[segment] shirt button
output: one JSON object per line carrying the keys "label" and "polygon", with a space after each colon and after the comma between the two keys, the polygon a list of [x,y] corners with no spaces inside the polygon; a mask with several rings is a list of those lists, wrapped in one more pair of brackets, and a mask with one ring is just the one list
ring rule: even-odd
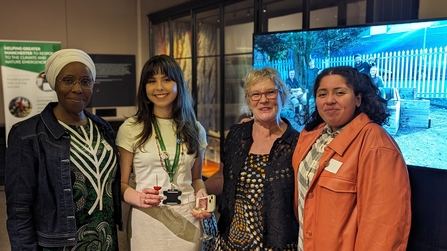
{"label": "shirt button", "polygon": [[308,196],[309,199],[312,199],[314,197],[313,193],[309,193]]}
{"label": "shirt button", "polygon": [[309,237],[313,236],[312,235],[312,232],[309,230],[306,231],[306,236]]}

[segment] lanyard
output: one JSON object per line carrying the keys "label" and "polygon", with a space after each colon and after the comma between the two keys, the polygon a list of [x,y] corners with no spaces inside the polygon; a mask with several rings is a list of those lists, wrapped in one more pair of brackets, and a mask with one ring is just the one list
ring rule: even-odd
{"label": "lanyard", "polygon": [[[174,176],[178,168],[179,159],[180,151],[180,139],[178,134],[177,132],[176,150],[174,160],[172,166],[171,165],[169,158],[169,154],[166,149],[161,133],[158,126],[157,120],[154,117],[153,122],[153,124],[155,129],[156,135],[156,139],[158,143],[159,149],[159,154],[162,166],[168,174],[169,176],[170,181],[172,184]],[[160,153],[160,149],[161,147],[161,151]]]}

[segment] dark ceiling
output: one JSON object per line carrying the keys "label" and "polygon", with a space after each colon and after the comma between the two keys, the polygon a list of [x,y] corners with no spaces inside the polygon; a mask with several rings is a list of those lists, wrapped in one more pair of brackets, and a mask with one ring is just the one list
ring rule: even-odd
{"label": "dark ceiling", "polygon": [[[190,21],[190,10],[192,9],[197,10],[197,19],[199,22],[210,23],[216,23],[219,19],[219,15],[218,2],[225,4],[229,2],[236,2],[236,3],[225,5],[225,21],[233,23],[242,23],[253,20],[254,6],[254,0],[238,1],[207,1],[209,2],[213,2],[215,7],[211,6],[207,6],[205,1],[199,0],[199,2],[193,1],[185,3],[180,6],[176,6],[167,10],[162,11],[148,15],[149,19],[154,23],[158,23],[161,21],[166,21],[166,15],[172,14],[168,17],[172,18],[174,16],[176,21]],[[303,0],[263,0],[262,9],[265,10],[262,15],[268,18],[303,12]],[[346,4],[365,1],[367,0],[310,0],[309,10],[314,10],[328,8],[337,6],[341,3]]]}

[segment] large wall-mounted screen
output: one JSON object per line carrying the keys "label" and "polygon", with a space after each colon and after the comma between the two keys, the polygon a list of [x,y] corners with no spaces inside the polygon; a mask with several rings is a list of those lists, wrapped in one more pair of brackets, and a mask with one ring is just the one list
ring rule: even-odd
{"label": "large wall-mounted screen", "polygon": [[323,29],[299,30],[271,33],[253,34],[253,57],[254,69],[268,66],[277,69],[291,90],[291,98],[282,111],[282,116],[286,118],[299,130],[303,128],[307,117],[314,111],[314,99],[312,93],[313,83],[318,73],[323,69],[335,66],[347,65],[355,67],[366,74],[370,75],[374,83],[381,87],[383,96],[388,100],[388,107],[390,114],[389,125],[384,126],[399,144],[408,165],[447,169],[447,134],[445,128],[447,120],[447,20],[428,20],[402,23],[342,27]]}

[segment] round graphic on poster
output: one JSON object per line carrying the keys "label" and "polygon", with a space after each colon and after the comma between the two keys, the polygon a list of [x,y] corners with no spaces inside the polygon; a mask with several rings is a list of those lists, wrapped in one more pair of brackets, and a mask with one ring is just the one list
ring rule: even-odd
{"label": "round graphic on poster", "polygon": [[20,96],[18,96],[10,101],[9,104],[9,110],[12,115],[19,118],[27,117],[31,112],[32,111],[32,107],[31,102],[27,98]]}
{"label": "round graphic on poster", "polygon": [[48,92],[53,91],[50,86],[46,78],[46,75],[44,71],[43,71],[39,73],[36,78],[36,84],[39,89],[45,92]]}

